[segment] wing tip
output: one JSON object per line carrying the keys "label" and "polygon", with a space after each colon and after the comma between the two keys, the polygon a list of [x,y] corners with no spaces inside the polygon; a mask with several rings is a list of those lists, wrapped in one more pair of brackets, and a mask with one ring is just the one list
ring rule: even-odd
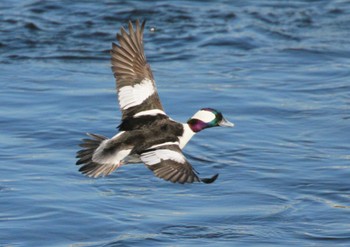
{"label": "wing tip", "polygon": [[206,184],[210,184],[214,182],[215,182],[219,175],[218,173],[209,178],[200,178],[200,181]]}

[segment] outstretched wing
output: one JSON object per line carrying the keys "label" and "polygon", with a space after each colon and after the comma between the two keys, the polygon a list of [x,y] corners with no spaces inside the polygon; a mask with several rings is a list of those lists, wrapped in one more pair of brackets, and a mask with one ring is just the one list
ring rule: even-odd
{"label": "outstretched wing", "polygon": [[132,22],[130,20],[128,27],[129,33],[122,27],[120,31],[117,35],[118,45],[114,43],[112,45],[111,56],[112,70],[116,79],[116,84],[120,108],[122,112],[122,119],[131,118],[138,113],[151,110],[155,111],[159,110],[163,112],[163,109],[157,92],[155,83],[150,66],[147,63],[144,52],[143,41],[143,30],[144,32],[145,20],[141,25],[137,19],[134,31]]}
{"label": "outstretched wing", "polygon": [[164,143],[152,147],[143,152],[140,157],[149,169],[153,171],[156,176],[168,181],[175,183],[187,183],[200,182],[209,183],[214,182],[217,177],[217,174],[211,178],[206,178],[202,179],[197,176],[197,173],[186,159],[181,150],[178,143]]}

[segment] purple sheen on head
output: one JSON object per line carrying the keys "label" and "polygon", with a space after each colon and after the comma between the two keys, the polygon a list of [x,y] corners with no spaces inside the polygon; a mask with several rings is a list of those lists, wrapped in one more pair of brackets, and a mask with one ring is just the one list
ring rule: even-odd
{"label": "purple sheen on head", "polygon": [[192,130],[192,131],[197,132],[198,132],[208,127],[208,124],[200,120],[196,119],[190,119],[188,122],[189,125]]}

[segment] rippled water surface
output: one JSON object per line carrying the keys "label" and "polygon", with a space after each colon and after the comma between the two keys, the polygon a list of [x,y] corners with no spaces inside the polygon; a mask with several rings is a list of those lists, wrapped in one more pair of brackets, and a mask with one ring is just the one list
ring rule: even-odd
{"label": "rippled water surface", "polygon": [[[0,246],[350,246],[350,1],[277,1],[272,0],[254,1],[65,1],[3,0],[0,4],[0,147],[1,151],[0,194]],[[236,125],[234,129],[218,128],[206,130],[198,134],[185,149],[185,154],[202,176],[221,173],[215,184],[177,185],[158,179],[142,165],[123,167],[108,177],[101,179],[86,178],[77,171],[75,153],[85,132],[94,132],[113,137],[121,116],[116,101],[114,79],[110,70],[109,51],[116,32],[131,19],[147,19],[144,42],[147,57],[156,79],[160,96],[167,113],[176,120],[185,121],[198,109],[204,107],[218,108]]]}

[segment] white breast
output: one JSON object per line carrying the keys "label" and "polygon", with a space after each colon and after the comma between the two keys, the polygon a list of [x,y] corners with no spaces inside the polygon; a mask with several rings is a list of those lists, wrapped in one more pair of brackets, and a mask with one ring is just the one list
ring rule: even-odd
{"label": "white breast", "polygon": [[183,136],[179,137],[180,145],[179,145],[182,150],[185,146],[193,136],[195,134],[189,126],[188,124],[183,124],[184,130]]}

